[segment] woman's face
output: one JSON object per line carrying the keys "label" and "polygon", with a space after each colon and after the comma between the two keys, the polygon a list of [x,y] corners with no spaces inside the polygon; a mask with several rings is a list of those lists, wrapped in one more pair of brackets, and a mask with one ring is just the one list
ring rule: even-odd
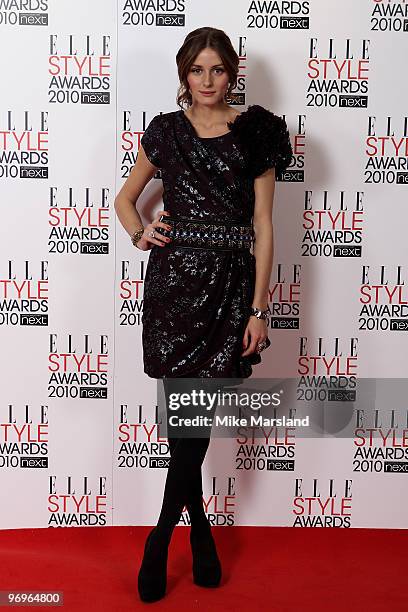
{"label": "woman's face", "polygon": [[196,102],[206,105],[211,106],[223,101],[228,88],[229,76],[218,53],[213,48],[204,48],[196,57],[190,68],[187,79],[192,97],[192,103]]}

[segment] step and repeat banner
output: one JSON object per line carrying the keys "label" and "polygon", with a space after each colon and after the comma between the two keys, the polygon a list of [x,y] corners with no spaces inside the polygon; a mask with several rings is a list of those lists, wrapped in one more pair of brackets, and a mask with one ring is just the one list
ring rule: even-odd
{"label": "step and repeat banner", "polygon": [[[1,373],[0,434],[1,528],[122,525],[153,525],[158,517],[170,453],[157,417],[156,381],[144,375],[141,346],[143,287],[149,253],[136,249],[114,214],[114,198],[134,165],[144,130],[156,114],[175,110],[178,81],[175,56],[188,31],[209,25],[226,30],[241,60],[233,104],[241,111],[257,103],[286,118],[294,151],[291,167],[277,180],[274,208],[274,265],[270,285],[270,346],[253,377],[296,378],[296,403],[311,400],[329,409],[335,399],[337,412],[352,430],[351,435],[304,438],[297,427],[270,427],[258,438],[249,427],[230,439],[213,438],[203,468],[203,503],[213,525],[244,525],[403,528],[408,527],[408,405],[377,394],[361,410],[356,393],[359,379],[395,379],[396,386],[407,376],[408,270],[406,229],[408,224],[408,120],[406,66],[408,31],[408,6],[403,0],[236,0],[229,2],[186,0],[85,0],[0,0],[0,165],[1,221],[0,293]],[[146,225],[163,206],[160,172],[147,186],[136,204]],[[189,524],[186,511],[179,524]]]}

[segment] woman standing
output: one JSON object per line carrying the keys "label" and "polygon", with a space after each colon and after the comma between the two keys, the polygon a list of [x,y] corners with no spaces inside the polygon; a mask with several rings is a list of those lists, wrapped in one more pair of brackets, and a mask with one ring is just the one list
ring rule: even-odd
{"label": "woman standing", "polygon": [[[205,27],[188,34],[176,57],[180,86],[177,100],[180,110],[154,116],[144,134],[136,163],[115,201],[117,215],[135,246],[145,251],[151,249],[144,283],[143,324],[142,342],[145,373],[152,378],[163,379],[167,395],[173,378],[246,378],[252,375],[252,366],[261,362],[260,352],[270,345],[267,331],[268,293],[273,257],[272,209],[275,185],[275,172],[283,171],[291,162],[292,152],[286,121],[259,105],[253,105],[239,114],[225,102],[237,82],[239,59],[228,36],[221,30]],[[210,438],[168,438],[171,456],[159,521],[148,535],[138,579],[139,595],[144,602],[162,598],[166,592],[167,552],[172,533],[185,505],[191,520],[190,538],[193,556],[194,583],[204,586],[218,586],[221,579],[221,568],[210,526],[203,510],[201,468]],[[136,207],[138,197],[159,168],[162,172],[164,209],[144,228]]]}

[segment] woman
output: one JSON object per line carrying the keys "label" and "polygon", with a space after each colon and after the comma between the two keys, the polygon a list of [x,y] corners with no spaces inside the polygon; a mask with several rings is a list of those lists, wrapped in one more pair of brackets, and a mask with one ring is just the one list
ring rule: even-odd
{"label": "woman", "polygon": [[[260,363],[262,350],[270,345],[267,332],[268,292],[273,256],[272,210],[276,171],[283,171],[291,161],[292,151],[286,121],[257,104],[239,114],[225,101],[237,84],[239,59],[228,36],[220,30],[205,26],[188,34],[176,57],[180,86],[177,99],[180,110],[154,116],[145,132],[135,165],[115,201],[115,209],[121,222],[135,246],[144,251],[151,249],[144,284],[142,345],[145,373],[152,378],[163,379],[167,396],[174,378],[232,378],[241,380],[252,375],[252,365]],[[173,530],[186,506],[191,520],[190,540],[193,556],[194,583],[204,586],[218,586],[221,579],[221,568],[210,526],[203,509],[201,469],[210,438],[169,438],[170,457],[161,512],[157,524],[148,535],[138,579],[139,594],[143,601],[153,601],[165,596],[168,547]],[[144,228],[135,205],[141,192],[159,168],[162,174],[164,209]]]}

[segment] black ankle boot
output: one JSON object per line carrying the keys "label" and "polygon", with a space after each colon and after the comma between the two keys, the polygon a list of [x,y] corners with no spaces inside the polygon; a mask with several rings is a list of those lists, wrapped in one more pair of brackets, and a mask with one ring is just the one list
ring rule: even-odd
{"label": "black ankle boot", "polygon": [[159,534],[157,526],[152,529],[147,538],[145,543],[144,554],[138,577],[138,589],[141,600],[147,602],[152,602],[161,599],[166,594],[167,578],[168,539]]}
{"label": "black ankle boot", "polygon": [[212,535],[210,525],[208,525],[208,529],[195,530],[193,526],[190,533],[190,540],[193,557],[193,567],[192,565],[194,583],[200,586],[209,587],[217,587],[220,582],[222,573],[221,564],[217,554],[215,543]]}

